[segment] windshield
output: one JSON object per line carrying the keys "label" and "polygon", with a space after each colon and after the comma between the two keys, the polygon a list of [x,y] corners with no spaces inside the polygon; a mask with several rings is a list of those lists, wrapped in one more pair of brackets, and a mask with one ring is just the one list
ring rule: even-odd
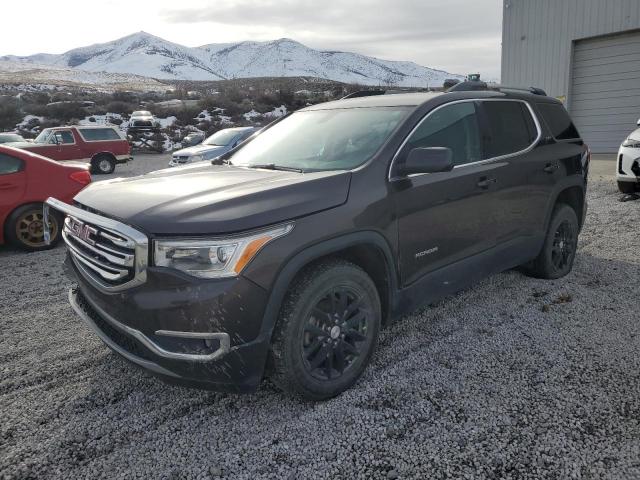
{"label": "windshield", "polygon": [[151,113],[148,111],[134,111],[131,116],[151,116]]}
{"label": "windshield", "polygon": [[363,164],[374,155],[408,113],[409,109],[400,107],[377,107],[310,111],[298,112],[269,128],[231,156],[231,163],[239,166],[268,165],[301,169],[307,171],[351,169]]}
{"label": "windshield", "polygon": [[35,138],[34,142],[44,144],[49,143],[49,138],[52,134],[52,130],[49,130],[45,129]]}
{"label": "windshield", "polygon": [[237,130],[225,129],[226,130],[221,130],[206,139],[203,143],[205,145],[221,146],[225,146],[229,144],[241,133]]}

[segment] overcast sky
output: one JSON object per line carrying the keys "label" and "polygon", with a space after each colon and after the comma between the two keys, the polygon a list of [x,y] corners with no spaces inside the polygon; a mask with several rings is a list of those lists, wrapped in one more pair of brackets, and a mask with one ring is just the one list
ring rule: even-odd
{"label": "overcast sky", "polygon": [[35,53],[61,53],[73,48],[109,41],[142,30],[173,42],[188,46],[249,40],[269,40],[288,37],[314,48],[350,51],[392,60],[410,60],[425,66],[462,74],[480,72],[486,78],[499,79],[502,5],[502,0],[237,0],[155,0],[151,1],[119,0],[58,0],[55,4],[44,0],[16,1],[2,1],[2,27],[0,31],[0,54],[29,55]]}

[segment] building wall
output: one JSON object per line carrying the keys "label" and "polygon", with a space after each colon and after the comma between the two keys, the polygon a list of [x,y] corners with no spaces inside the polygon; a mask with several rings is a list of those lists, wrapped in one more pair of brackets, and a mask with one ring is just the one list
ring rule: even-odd
{"label": "building wall", "polygon": [[573,41],[586,38],[640,29],[640,0],[504,0],[503,10],[502,65],[502,84],[514,86],[536,86],[545,89],[550,96],[569,98],[569,93],[572,51]]}

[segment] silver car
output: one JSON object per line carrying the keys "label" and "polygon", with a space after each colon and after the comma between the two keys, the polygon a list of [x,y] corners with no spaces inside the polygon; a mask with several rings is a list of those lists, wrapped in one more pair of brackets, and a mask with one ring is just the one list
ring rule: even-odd
{"label": "silver car", "polygon": [[196,162],[211,160],[227,152],[247,139],[259,130],[259,128],[253,127],[239,127],[220,130],[198,145],[179,150],[173,153],[172,159],[169,163],[170,167]]}

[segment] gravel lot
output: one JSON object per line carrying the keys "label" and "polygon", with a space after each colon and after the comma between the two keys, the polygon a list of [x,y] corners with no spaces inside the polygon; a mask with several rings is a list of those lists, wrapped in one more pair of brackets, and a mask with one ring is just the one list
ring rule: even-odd
{"label": "gravel lot", "polygon": [[[640,238],[639,234],[640,202],[621,203],[611,178],[593,177],[590,187],[588,215],[573,274],[554,282],[529,279],[514,271],[499,275],[440,303],[408,316],[383,331],[376,359],[357,386],[334,400],[313,404],[287,399],[267,383],[256,395],[239,396],[170,387],[127,363],[111,352],[76,319],[65,298],[69,283],[60,270],[64,249],[29,255],[5,248],[0,251],[0,478],[156,478],[161,479],[256,478],[640,478]],[[133,164],[118,168],[116,175],[132,174],[166,165],[167,157],[141,155]]]}

